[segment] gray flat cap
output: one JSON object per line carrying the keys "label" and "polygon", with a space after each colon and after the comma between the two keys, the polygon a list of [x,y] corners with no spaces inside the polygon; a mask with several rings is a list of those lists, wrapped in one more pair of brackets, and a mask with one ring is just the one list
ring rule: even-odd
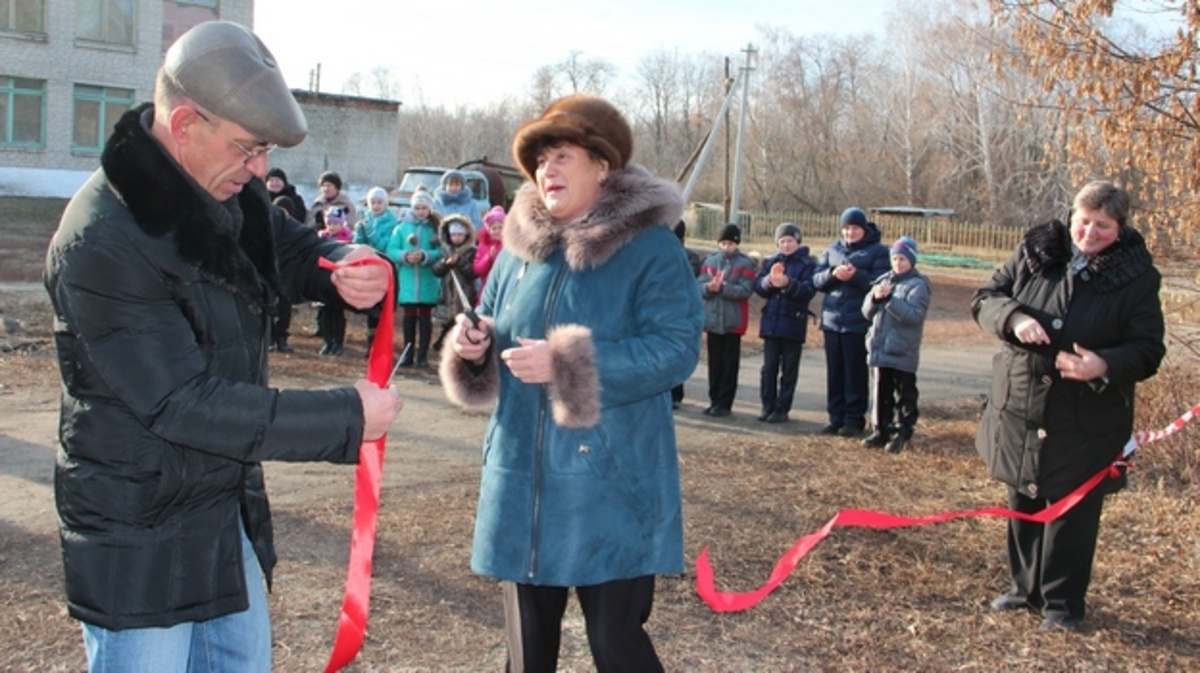
{"label": "gray flat cap", "polygon": [[292,147],[302,142],[307,134],[306,120],[298,104],[286,84],[273,55],[256,35],[244,26],[226,21],[211,21],[196,25],[179,38],[168,50],[163,66],[166,73],[192,100],[213,113],[242,127],[263,141],[285,147]]}

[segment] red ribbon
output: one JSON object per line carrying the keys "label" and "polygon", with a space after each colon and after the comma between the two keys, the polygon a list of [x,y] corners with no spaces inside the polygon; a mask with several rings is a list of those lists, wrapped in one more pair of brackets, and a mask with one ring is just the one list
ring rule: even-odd
{"label": "red ribbon", "polygon": [[836,527],[854,527],[880,529],[899,528],[940,523],[962,518],[987,516],[1018,519],[1038,523],[1045,523],[1055,520],[1073,507],[1106,478],[1120,476],[1120,460],[1099,472],[1071,493],[1045,509],[1033,514],[1018,512],[999,507],[989,507],[977,510],[941,513],[920,517],[907,517],[869,510],[853,509],[841,510],[819,530],[802,537],[779,559],[765,584],[751,592],[720,592],[715,589],[714,573],[708,559],[708,547],[702,550],[696,561],[696,592],[714,612],[736,612],[750,609],[761,601],[788,577],[803,558]]}
{"label": "red ribbon", "polygon": [[756,590],[749,592],[720,592],[715,589],[714,574],[708,559],[707,547],[702,550],[696,561],[696,589],[701,598],[716,612],[732,612],[748,610],[756,605],[787,578],[803,558],[836,527],[855,527],[881,529],[898,528],[939,523],[961,518],[986,516],[1018,519],[1038,523],[1047,523],[1057,519],[1073,507],[1104,479],[1119,476],[1126,460],[1142,445],[1157,441],[1176,433],[1200,415],[1200,405],[1198,403],[1161,431],[1135,433],[1124,448],[1119,459],[1098,473],[1067,496],[1037,514],[1028,514],[997,507],[990,507],[976,510],[944,513],[914,518],[867,510],[850,509],[842,510],[818,531],[802,537],[778,561],[766,583]]}
{"label": "red ribbon", "polygon": [[[325,669],[326,673],[338,671],[355,659],[361,649],[368,619],[376,526],[386,441],[386,436],[363,442],[355,475],[353,525],[345,591],[333,649]],[[378,257],[348,263],[352,266],[375,264],[386,267],[389,280],[377,331],[370,348],[366,379],[382,388],[389,385],[394,355],[394,277],[391,265]],[[323,258],[318,261],[321,268],[332,271],[341,266]]]}

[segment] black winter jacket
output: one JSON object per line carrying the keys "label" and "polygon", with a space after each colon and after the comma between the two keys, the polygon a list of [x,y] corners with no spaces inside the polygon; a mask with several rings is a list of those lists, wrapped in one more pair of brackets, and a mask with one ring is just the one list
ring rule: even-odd
{"label": "black winter jacket", "polygon": [[[890,256],[888,248],[881,243],[881,233],[874,223],[868,223],[864,237],[853,245],[840,238],[829,246],[822,255],[813,276],[813,283],[817,291],[824,292],[820,322],[822,331],[866,334],[871,324],[861,313],[863,300],[873,281],[890,269]],[[854,276],[848,281],[840,281],[832,274],[835,268],[846,262],[853,264],[856,269]]]}
{"label": "black winter jacket", "polygon": [[[760,338],[780,338],[806,342],[808,318],[811,314],[809,304],[815,293],[813,276],[816,265],[807,246],[801,246],[790,255],[775,254],[761,265],[755,281],[754,292],[765,299],[760,320]],[[778,262],[782,262],[790,282],[782,288],[777,288],[770,284],[769,279],[772,266]]]}
{"label": "black winter jacket", "polygon": [[[980,327],[1004,341],[1003,350],[994,357],[991,388],[975,444],[994,476],[1028,497],[1057,500],[1112,463],[1133,432],[1134,384],[1153,375],[1165,354],[1163,317],[1158,294],[1161,278],[1140,234],[1131,228],[1123,227],[1118,239],[1077,274],[1070,272],[1072,249],[1067,226],[1055,221],[1031,228],[1015,253],[972,298],[972,312]],[[1098,353],[1108,364],[1106,380],[1083,382],[1062,379],[1054,364],[1058,351],[1073,351],[1073,343]],[[1017,309],[1037,319],[1053,342],[1047,346],[1021,345],[1007,326],[1010,317]],[[1106,487],[1113,491],[1122,487],[1123,477]]]}
{"label": "black winter jacket", "polygon": [[283,391],[267,387],[267,339],[270,310],[283,287],[295,298],[338,301],[327,272],[318,270],[318,256],[340,257],[344,252],[268,203],[265,185],[255,178],[227,202],[217,203],[168,156],[147,130],[153,111],[147,104],[124,114],[102,153],[101,166],[68,204],[48,252],[45,280],[55,311],[55,339],[63,383],[58,460],[54,479],[69,608],[72,617],[107,628],[160,627],[212,618],[247,609],[239,529],[244,526],[269,581],[275,558],[261,460],[323,460],[340,463],[356,463],[363,422],[360,398],[351,387],[325,391]]}

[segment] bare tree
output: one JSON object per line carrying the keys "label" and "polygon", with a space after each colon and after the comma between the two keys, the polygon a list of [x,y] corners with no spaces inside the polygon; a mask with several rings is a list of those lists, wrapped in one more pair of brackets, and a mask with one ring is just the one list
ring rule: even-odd
{"label": "bare tree", "polygon": [[582,51],[574,50],[562,61],[540,68],[536,71],[531,84],[530,96],[543,107],[555,99],[572,93],[587,92],[605,95],[618,73],[616,66],[600,58],[584,59]]}
{"label": "bare tree", "polygon": [[386,66],[377,66],[371,69],[370,76],[371,81],[374,86],[374,93],[378,98],[386,100],[395,100],[400,98],[401,92],[401,88],[397,79],[393,74],[390,68]]}

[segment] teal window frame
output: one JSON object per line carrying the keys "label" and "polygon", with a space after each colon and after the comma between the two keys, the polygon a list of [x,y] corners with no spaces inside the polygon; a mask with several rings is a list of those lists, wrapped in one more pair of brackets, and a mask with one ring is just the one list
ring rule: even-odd
{"label": "teal window frame", "polygon": [[[24,148],[41,149],[45,148],[46,130],[46,81],[32,78],[23,78],[0,74],[0,98],[4,98],[2,123],[4,127],[0,131],[0,147],[9,148]],[[38,107],[38,137],[36,141],[22,140],[14,140],[16,133],[16,111],[21,98],[36,98]],[[37,89],[29,84],[34,82],[39,83]]]}
{"label": "teal window frame", "polygon": [[[134,106],[135,91],[131,89],[91,84],[82,84],[76,83],[73,90],[72,140],[71,151],[80,154],[100,154],[119,116]],[[80,141],[81,103],[96,104],[95,126],[88,129],[89,133],[95,133],[95,144]],[[114,105],[123,105],[124,109],[110,119],[110,108]]]}

